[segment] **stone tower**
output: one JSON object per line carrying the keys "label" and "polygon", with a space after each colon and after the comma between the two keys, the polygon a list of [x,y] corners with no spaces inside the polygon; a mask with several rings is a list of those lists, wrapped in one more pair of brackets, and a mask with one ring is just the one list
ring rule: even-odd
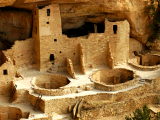
{"label": "stone tower", "polygon": [[108,59],[111,60],[113,57],[113,66],[116,66],[122,64],[127,63],[127,61],[129,57],[129,36],[130,28],[129,24],[127,20],[124,21],[110,22],[107,20],[105,22],[105,32],[109,37],[109,46],[108,44],[111,54]]}
{"label": "stone tower", "polygon": [[40,71],[44,71],[48,69],[51,65],[53,65],[57,64],[58,61],[56,60],[59,49],[60,42],[62,39],[62,38],[61,19],[59,5],[57,4],[50,4],[52,5],[44,6],[38,6],[35,8],[34,15],[33,20],[34,18],[33,29],[33,36],[35,39],[34,47],[35,55],[35,60],[38,66],[38,68]]}

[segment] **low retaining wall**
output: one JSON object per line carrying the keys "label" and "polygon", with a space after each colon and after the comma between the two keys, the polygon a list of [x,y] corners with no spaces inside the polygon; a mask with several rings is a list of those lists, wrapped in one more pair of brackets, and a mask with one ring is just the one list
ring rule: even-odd
{"label": "low retaining wall", "polygon": [[[47,89],[39,87],[35,84],[36,80],[36,76],[31,82],[32,86],[33,86],[34,92],[39,94],[40,93],[43,95],[56,96],[67,95],[68,94],[77,93],[78,90],[82,91],[83,90],[89,90],[85,87],[89,86],[90,88],[94,88],[94,83],[90,84],[88,84],[80,86],[73,86],[69,87],[69,84],[63,87],[61,87],[58,89]],[[41,77],[40,75],[39,77]],[[41,79],[43,79],[42,77]],[[40,86],[42,86],[41,84]]]}
{"label": "low retaining wall", "polygon": [[128,88],[137,85],[135,84],[139,84],[138,83],[140,79],[141,78],[136,78],[136,79],[129,81],[127,81],[127,82],[114,85],[108,85],[101,83],[95,82],[94,80],[95,88],[98,89],[108,91],[116,91]]}
{"label": "low retaining wall", "polygon": [[128,62],[128,64],[137,69],[145,71],[151,71],[155,70],[160,69],[160,65],[149,66],[145,66],[139,65],[134,63]]}

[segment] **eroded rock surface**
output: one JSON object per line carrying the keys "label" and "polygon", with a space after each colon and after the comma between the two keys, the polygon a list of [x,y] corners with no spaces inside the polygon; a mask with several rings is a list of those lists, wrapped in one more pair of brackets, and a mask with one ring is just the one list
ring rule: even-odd
{"label": "eroded rock surface", "polygon": [[[104,19],[107,18],[111,21],[116,21],[123,20],[127,19],[129,21],[131,30],[130,33],[131,37],[132,37],[138,40],[145,45],[150,35],[150,31],[148,28],[148,26],[152,21],[151,17],[147,14],[148,7],[150,4],[150,0],[10,0],[6,2],[6,0],[1,0],[0,3],[0,7],[9,6],[26,9],[33,10],[34,6],[35,5],[39,5],[41,4],[46,5],[50,3],[60,3],[60,7],[62,22],[62,28],[65,29],[72,29],[77,28],[81,26],[86,22],[99,23],[104,22]],[[10,14],[11,16],[7,15],[10,13],[0,13],[0,14],[4,14],[2,19],[0,19],[3,28],[7,26],[1,21],[6,21],[6,23],[10,23],[9,22],[5,16],[5,15],[11,19],[13,19],[14,16],[14,22],[16,18],[16,23],[14,23],[13,26],[15,25],[19,27],[24,28],[24,24],[25,25],[29,26],[24,30],[28,32],[32,23],[30,22],[31,20],[31,16],[27,14],[28,15],[25,14],[21,11],[19,11],[19,15],[18,16],[14,13]],[[14,27],[8,26],[7,25],[8,31],[12,31],[13,28]],[[14,31],[18,34],[22,34],[22,31],[13,30]],[[18,37],[14,36],[13,35],[13,39],[19,39]],[[25,33],[23,39],[27,36]],[[25,16],[24,20],[21,16]]]}
{"label": "eroded rock surface", "polygon": [[4,40],[11,41],[9,42],[14,43],[15,40],[26,40],[24,39],[29,38],[33,35],[31,34],[32,32],[32,15],[30,11],[16,10],[10,10],[12,9],[8,10],[6,9],[4,10],[0,10],[0,39],[3,43]]}

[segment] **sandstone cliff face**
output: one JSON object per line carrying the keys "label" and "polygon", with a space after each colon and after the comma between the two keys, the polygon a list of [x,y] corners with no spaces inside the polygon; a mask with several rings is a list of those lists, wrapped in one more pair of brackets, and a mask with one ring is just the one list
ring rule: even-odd
{"label": "sandstone cliff face", "polygon": [[32,16],[31,12],[12,10],[1,10],[0,13],[0,37],[2,42],[4,41],[2,40],[7,40],[11,42],[12,43],[16,40],[23,40],[27,38],[31,37],[32,27]]}
{"label": "sandstone cliff face", "polygon": [[[11,0],[4,2],[7,0],[1,0],[0,3],[0,7],[6,6],[10,6],[18,8],[28,9],[29,10],[33,10],[34,5],[42,5],[40,4],[46,5],[50,3],[59,3],[60,5],[61,14],[62,20],[62,28],[65,29],[70,29],[77,28],[81,26],[86,22],[99,23],[103,22],[105,18],[108,18],[110,22],[111,21],[116,21],[123,20],[127,19],[129,21],[131,29],[130,33],[131,37],[132,37],[138,40],[145,45],[145,44],[149,37],[151,32],[148,28],[148,26],[152,21],[151,17],[147,14],[147,9],[150,4],[150,0]],[[27,15],[28,16],[25,15],[26,23],[31,25],[29,21],[31,21],[31,16]],[[19,14],[23,14],[24,16],[23,12],[19,11]],[[18,21],[17,25],[21,26]],[[22,18],[17,18],[17,20]],[[6,23],[8,22],[10,21],[6,21]],[[2,21],[1,18],[0,21]]]}

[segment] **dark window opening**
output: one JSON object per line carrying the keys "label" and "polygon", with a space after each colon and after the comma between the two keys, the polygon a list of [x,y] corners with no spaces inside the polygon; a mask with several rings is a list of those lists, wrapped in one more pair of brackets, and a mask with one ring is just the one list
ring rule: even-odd
{"label": "dark window opening", "polygon": [[61,54],[61,51],[60,52]]}
{"label": "dark window opening", "polygon": [[134,55],[137,56],[138,56],[138,52],[136,51],[134,51]]}
{"label": "dark window opening", "polygon": [[50,54],[50,61],[54,61],[54,54]]}
{"label": "dark window opening", "polygon": [[54,42],[57,42],[57,39],[54,39]]}
{"label": "dark window opening", "polygon": [[97,24],[97,32],[100,33],[104,33],[105,29],[105,24],[103,23],[101,24]]}
{"label": "dark window opening", "polygon": [[46,24],[49,24],[49,22],[46,22]]}
{"label": "dark window opening", "polygon": [[76,54],[74,53],[73,53],[74,55]]}
{"label": "dark window opening", "polygon": [[54,63],[51,64],[54,65]]}
{"label": "dark window opening", "polygon": [[47,16],[50,16],[50,9],[47,9]]}
{"label": "dark window opening", "polygon": [[3,70],[3,75],[8,75],[7,70]]}
{"label": "dark window opening", "polygon": [[35,16],[36,14],[36,9],[35,11]]}
{"label": "dark window opening", "polygon": [[114,34],[117,34],[117,25],[113,25],[113,28]]}

